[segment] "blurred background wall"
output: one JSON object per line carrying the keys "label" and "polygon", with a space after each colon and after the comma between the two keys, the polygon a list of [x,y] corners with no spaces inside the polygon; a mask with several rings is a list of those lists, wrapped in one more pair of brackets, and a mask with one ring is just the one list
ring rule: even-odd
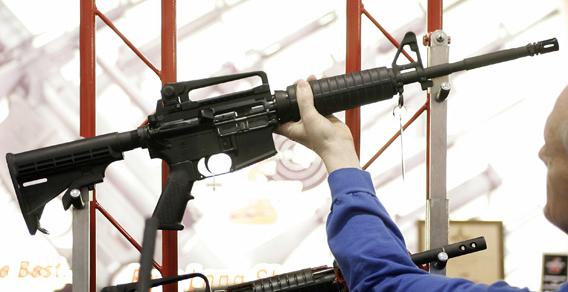
{"label": "blurred background wall", "polygon": [[[543,142],[542,128],[555,99],[568,82],[564,68],[568,61],[566,1],[554,0],[526,1],[444,0],[444,30],[451,36],[450,61],[456,61],[475,55],[555,37],[560,41],[561,52],[452,75],[452,89],[448,104],[448,187],[452,220],[486,220],[503,222],[505,279],[514,285],[540,289],[542,253],[568,253],[568,237],[550,225],[542,215],[545,198],[545,168],[536,155]],[[325,168],[320,160],[308,150],[276,135],[278,156],[231,174],[197,182],[184,219],[186,228],[179,236],[180,268],[183,272],[204,270],[222,281],[240,281],[318,265],[331,265],[333,259],[326,242],[325,223],[330,204]],[[345,1],[196,0],[178,2],[178,81],[263,69],[268,75],[272,90],[281,89],[311,74],[321,77],[345,73]],[[0,154],[29,150],[79,138],[79,70],[79,1],[28,1],[4,0],[0,4]],[[30,236],[25,227],[6,167],[0,167],[0,290],[53,291],[70,282],[71,214],[63,211],[57,199],[46,207],[41,224],[52,234]],[[161,85],[159,80],[99,19],[97,33],[97,130],[99,134],[135,129],[154,109]],[[396,143],[369,168],[380,198],[403,231],[410,251],[418,251],[416,220],[424,220],[425,186],[424,148],[425,120],[421,118],[405,132],[406,176],[401,180],[401,149]],[[139,240],[141,236],[144,218],[151,215],[160,191],[160,162],[151,160],[143,150],[128,152],[124,161],[109,166],[105,182],[97,186],[99,201]],[[153,0],[98,1],[97,5],[159,69],[160,1]],[[131,281],[139,255],[102,216],[98,216],[98,286]],[[414,31],[419,38],[425,34],[426,1],[364,0],[365,8],[400,41],[406,31]],[[398,121],[392,116],[393,100],[363,107],[361,115],[362,132],[361,161],[366,162],[398,128]],[[396,50],[366,18],[362,20],[362,69],[390,65]],[[425,94],[416,86],[406,86],[407,118],[425,102]],[[199,99],[231,92],[248,84],[235,84],[207,89]],[[194,282],[179,286],[187,290]],[[425,60],[426,47],[419,48]]]}

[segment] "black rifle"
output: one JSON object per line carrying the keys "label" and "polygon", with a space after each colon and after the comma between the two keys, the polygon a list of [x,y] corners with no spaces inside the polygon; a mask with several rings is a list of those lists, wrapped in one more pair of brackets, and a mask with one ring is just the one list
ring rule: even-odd
{"label": "black rifle", "polygon": [[[277,292],[306,292],[310,291],[327,292],[339,292],[348,291],[344,283],[338,283],[333,267],[321,266],[322,267],[304,269],[270,277],[228,286],[209,288],[207,283],[205,288],[198,288],[193,291],[212,292]],[[156,287],[196,277],[200,277],[206,279],[204,275],[199,273],[188,274],[157,279],[147,280],[147,288]],[[140,278],[140,282],[130,283],[113,286],[109,286],[102,289],[101,292],[120,292],[149,291],[147,290],[141,290],[140,286],[145,280]]]}
{"label": "black rifle", "polygon": [[[335,260],[332,267],[322,266],[314,268],[309,268],[251,281],[222,287],[210,287],[206,276],[200,273],[194,273],[157,279],[151,279],[151,273],[157,223],[156,218],[146,219],[141,257],[140,261],[139,282],[129,283],[105,287],[100,291],[105,292],[123,292],[146,291],[151,287],[156,287],[196,277],[202,278],[205,282],[205,288],[194,290],[198,292],[308,292],[314,291],[323,292],[348,292],[348,288],[341,271]],[[418,253],[411,255],[411,260],[418,266],[431,263],[440,268],[446,265],[448,259],[487,249],[484,237],[475,238]]]}
{"label": "black rifle", "polygon": [[[167,84],[161,90],[162,99],[157,102],[156,112],[148,117],[148,124],[129,132],[108,134],[16,154],[8,153],[6,159],[20,207],[30,234],[35,234],[40,227],[39,222],[45,204],[63,191],[63,205],[66,210],[71,204],[80,209],[84,205],[78,194],[82,188],[91,188],[103,180],[105,168],[111,163],[123,159],[123,152],[138,148],[147,148],[151,157],[166,160],[170,171],[166,186],[161,195],[153,214],[159,221],[159,228],[167,230],[183,230],[181,222],[188,201],[194,197],[190,193],[194,182],[208,177],[199,171],[198,164],[202,158],[206,164],[213,155],[224,153],[232,159],[231,171],[238,170],[276,154],[272,134],[279,124],[300,119],[296,96],[296,85],[291,85],[285,90],[271,94],[266,74],[260,71]],[[404,84],[419,82],[424,91],[432,85],[432,78],[448,75],[453,72],[472,69],[524,57],[551,52],[559,49],[557,40],[553,39],[465,59],[458,62],[423,68],[414,33],[409,32],[405,36],[390,68],[381,67],[343,75],[309,81],[313,92],[315,106],[320,113],[326,115],[383,100],[402,93]],[[250,77],[260,78],[262,84],[249,89],[199,101],[191,101],[188,94],[193,90]],[[397,65],[397,60],[403,48],[408,45],[415,53],[418,60],[404,65]]]}

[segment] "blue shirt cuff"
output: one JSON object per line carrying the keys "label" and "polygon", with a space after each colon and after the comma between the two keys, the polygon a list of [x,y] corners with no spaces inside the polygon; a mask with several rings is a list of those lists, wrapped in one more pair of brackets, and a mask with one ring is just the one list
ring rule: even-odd
{"label": "blue shirt cuff", "polygon": [[374,188],[370,174],[367,172],[357,168],[342,168],[336,170],[329,174],[328,181],[333,199],[339,196],[346,194],[357,192],[365,192],[370,194],[375,195]]}

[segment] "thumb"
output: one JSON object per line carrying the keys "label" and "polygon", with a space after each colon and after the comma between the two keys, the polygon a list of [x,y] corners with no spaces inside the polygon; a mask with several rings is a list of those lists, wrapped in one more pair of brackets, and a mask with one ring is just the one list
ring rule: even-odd
{"label": "thumb", "polygon": [[303,80],[298,80],[296,87],[296,93],[297,101],[300,113],[300,115],[302,118],[317,111],[314,106],[313,93],[310,86],[308,82]]}

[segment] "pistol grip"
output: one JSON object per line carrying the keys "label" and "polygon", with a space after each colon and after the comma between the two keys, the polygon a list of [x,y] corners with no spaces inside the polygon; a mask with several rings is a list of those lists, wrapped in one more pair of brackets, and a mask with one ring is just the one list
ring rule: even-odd
{"label": "pistol grip", "polygon": [[170,165],[170,171],[168,176],[167,183],[159,199],[153,214],[153,217],[157,218],[159,223],[158,229],[163,230],[181,230],[185,227],[181,224],[185,209],[189,200],[193,199],[193,197],[190,193],[194,182],[193,178],[196,170],[192,161],[188,161]]}

